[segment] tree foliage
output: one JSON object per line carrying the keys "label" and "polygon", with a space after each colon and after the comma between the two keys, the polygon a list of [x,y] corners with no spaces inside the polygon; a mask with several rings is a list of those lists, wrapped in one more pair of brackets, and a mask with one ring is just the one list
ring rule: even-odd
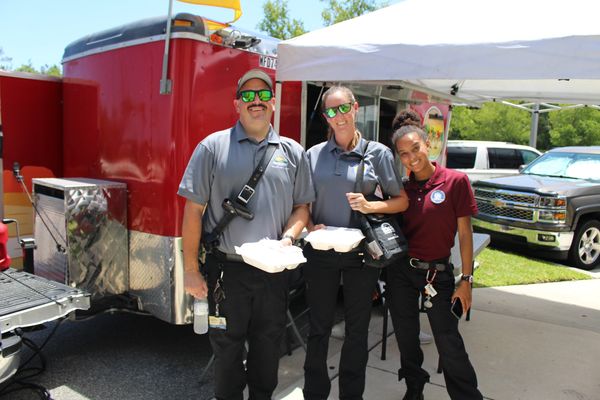
{"label": "tree foliage", "polygon": [[19,72],[34,73],[39,73],[33,66],[30,60],[27,64],[24,64],[14,70],[15,71]]}
{"label": "tree foliage", "polygon": [[484,103],[480,109],[471,109],[464,107],[454,107],[450,129],[449,139],[480,140],[485,140],[506,141],[519,144],[528,144],[530,134],[531,118],[529,113],[525,111],[505,105],[497,103]]}
{"label": "tree foliage", "polygon": [[24,64],[14,70],[20,72],[35,73],[45,75],[56,76],[58,77],[63,76],[59,66],[55,65],[49,66],[47,64],[41,67],[40,70],[35,69],[30,61],[26,64]]}
{"label": "tree foliage", "polygon": [[550,140],[553,147],[561,146],[578,145],[586,146],[600,144],[600,110],[585,107],[587,108],[568,109],[549,113],[549,118],[551,127],[550,132]]}
{"label": "tree foliage", "polygon": [[301,35],[306,32],[302,21],[295,19],[290,19],[287,0],[268,0],[264,3],[263,8],[264,16],[257,26],[257,28],[273,37],[284,40]]}
{"label": "tree foliage", "polygon": [[55,64],[49,67],[46,63],[46,65],[42,66],[40,70],[40,73],[46,75],[55,76],[59,77],[63,75],[59,66]]}
{"label": "tree foliage", "polygon": [[3,50],[0,46],[0,69],[8,71],[15,70],[13,71],[19,72],[34,73],[59,77],[63,75],[60,68],[57,64],[50,66],[46,64],[38,70],[33,66],[30,59],[27,64],[23,64],[15,69],[12,68],[12,58],[5,55]]}
{"label": "tree foliage", "polygon": [[353,18],[375,10],[386,5],[385,3],[378,5],[375,0],[350,0],[346,1],[330,0],[320,0],[323,2],[328,2],[328,7],[322,11],[322,18],[325,25],[327,26]]}
{"label": "tree foliage", "polygon": [[[531,113],[501,104],[495,103],[486,103],[479,109],[471,109],[464,107],[454,107],[452,116],[449,139],[480,140],[490,140],[505,141],[520,144],[528,144],[531,127]],[[600,144],[600,110],[585,107],[581,108],[554,111],[540,114],[538,125],[537,143],[536,147],[541,150],[547,150],[555,147],[579,145],[583,146]]]}
{"label": "tree foliage", "polygon": [[[303,22],[299,20],[291,18],[289,13],[287,0],[267,0],[263,5],[264,16],[257,26],[257,28],[273,37],[278,38],[283,40],[298,36],[306,32]],[[330,0],[320,0],[328,3],[327,7],[323,10],[322,15],[323,23],[327,26],[339,22],[353,18],[387,5],[387,3],[378,4],[376,0],[350,0],[346,1]]]}

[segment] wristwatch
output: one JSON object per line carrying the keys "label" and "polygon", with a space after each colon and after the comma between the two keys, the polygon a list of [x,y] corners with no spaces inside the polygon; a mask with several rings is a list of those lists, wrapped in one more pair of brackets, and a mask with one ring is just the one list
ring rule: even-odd
{"label": "wristwatch", "polygon": [[286,234],[284,235],[283,235],[281,239],[282,239],[282,240],[287,238],[291,240],[292,244],[293,243],[295,242],[295,238],[291,235],[290,234]]}
{"label": "wristwatch", "polygon": [[464,274],[461,276],[461,280],[466,281],[472,284],[474,280],[473,275],[468,275]]}

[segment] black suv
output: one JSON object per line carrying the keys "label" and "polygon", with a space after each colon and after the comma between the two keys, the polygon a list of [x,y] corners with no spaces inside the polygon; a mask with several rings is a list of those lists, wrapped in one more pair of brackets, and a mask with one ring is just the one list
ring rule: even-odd
{"label": "black suv", "polygon": [[521,244],[533,249],[545,251],[546,255],[553,254],[568,260],[572,266],[588,270],[595,268],[600,262],[600,146],[570,147],[556,148],[545,153],[530,164],[517,175],[478,181],[472,185],[480,213],[473,219],[474,231],[489,233],[493,242],[507,242]]}

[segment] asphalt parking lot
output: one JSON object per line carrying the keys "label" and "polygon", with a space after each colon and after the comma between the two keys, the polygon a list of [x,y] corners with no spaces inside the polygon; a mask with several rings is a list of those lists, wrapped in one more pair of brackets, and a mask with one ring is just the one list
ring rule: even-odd
{"label": "asphalt parking lot", "polygon": [[[210,399],[212,395],[211,371],[207,376],[206,383],[200,385],[199,378],[203,367],[209,360],[211,353],[207,335],[195,335],[191,325],[177,326],[159,320],[153,317],[128,313],[101,314],[88,320],[77,322],[65,320],[43,350],[47,365],[44,373],[30,380],[47,388],[55,400],[79,400],[90,399],[99,400]],[[56,322],[51,322],[44,330],[25,334],[39,345],[43,342]],[[26,390],[6,395],[1,398],[16,400],[40,399],[34,392]],[[28,358],[29,352],[24,352],[22,360]]]}
{"label": "asphalt parking lot", "polygon": [[[213,370],[209,368],[201,383],[200,377],[212,354],[207,335],[195,335],[191,325],[175,325],[164,322],[150,315],[127,312],[102,313],[77,322],[65,318],[42,351],[47,366],[43,373],[27,380],[48,389],[53,400],[143,400],[185,399],[204,400],[211,399],[213,395]],[[280,385],[285,387],[300,377],[303,355],[296,351],[293,357],[284,356],[288,350],[298,349],[299,344],[289,327],[287,340],[282,345],[282,355]],[[308,330],[308,318],[302,292],[290,301],[290,310],[302,335],[306,337]],[[58,322],[49,322],[43,329],[25,332],[24,337],[32,340],[36,345],[41,346]],[[41,399],[36,393],[29,389],[4,395],[0,391],[0,399],[21,400]],[[33,352],[23,349],[21,357],[21,365],[27,360]],[[36,357],[28,367],[41,365]],[[342,321],[342,315],[337,312],[336,321]]]}

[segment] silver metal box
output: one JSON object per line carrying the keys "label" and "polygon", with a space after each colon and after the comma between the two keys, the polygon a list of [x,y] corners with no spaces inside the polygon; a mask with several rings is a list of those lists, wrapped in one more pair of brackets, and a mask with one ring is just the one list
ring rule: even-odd
{"label": "silver metal box", "polygon": [[118,182],[83,178],[60,179],[56,178],[32,179],[34,196],[37,211],[34,220],[34,233],[37,247],[34,253],[34,266],[35,274],[89,292],[94,299],[126,292],[129,288],[129,276],[127,214],[127,193],[126,184]]}

